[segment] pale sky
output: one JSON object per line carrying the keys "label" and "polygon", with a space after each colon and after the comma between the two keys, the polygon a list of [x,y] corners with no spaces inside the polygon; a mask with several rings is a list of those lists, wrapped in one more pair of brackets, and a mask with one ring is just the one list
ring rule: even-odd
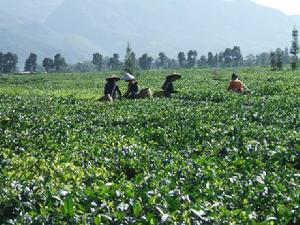
{"label": "pale sky", "polygon": [[287,14],[292,15],[299,14],[300,16],[300,0],[252,0],[262,5],[278,9]]}

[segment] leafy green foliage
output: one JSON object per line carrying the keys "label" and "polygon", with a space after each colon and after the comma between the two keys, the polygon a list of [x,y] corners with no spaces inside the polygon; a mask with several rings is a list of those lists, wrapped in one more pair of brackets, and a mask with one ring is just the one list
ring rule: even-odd
{"label": "leafy green foliage", "polygon": [[[211,224],[291,224],[299,221],[300,177],[299,167],[300,123],[300,75],[286,71],[271,73],[267,70],[253,70],[243,69],[239,76],[252,91],[250,97],[225,91],[232,71],[182,70],[183,79],[174,83],[175,88],[181,92],[170,99],[136,100],[117,101],[110,105],[95,101],[101,94],[107,73],[81,74],[54,74],[11,76],[0,76],[0,224],[156,224],[160,223]],[[140,85],[159,91],[165,77],[170,71],[149,71],[140,75]],[[120,83],[121,88],[125,91],[126,83]]]}
{"label": "leafy green foliage", "polygon": [[67,216],[72,217],[74,216],[74,203],[71,195],[68,194],[65,199],[64,202],[64,212]]}

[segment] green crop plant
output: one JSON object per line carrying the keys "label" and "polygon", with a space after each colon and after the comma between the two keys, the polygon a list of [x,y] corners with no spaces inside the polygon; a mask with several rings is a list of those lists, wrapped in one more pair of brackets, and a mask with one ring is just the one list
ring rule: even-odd
{"label": "green crop plant", "polygon": [[[240,95],[226,91],[232,70],[182,70],[183,79],[173,84],[180,92],[171,99],[120,100],[110,104],[96,101],[102,94],[107,73],[18,75],[0,75],[0,224],[216,224],[295,224],[299,222],[300,176],[300,74],[284,71],[271,73],[263,69],[241,69],[240,76],[244,83],[251,89],[252,95]],[[168,72],[163,70],[140,73],[139,80],[140,85],[159,91]],[[125,91],[127,84],[120,82],[121,91]]]}

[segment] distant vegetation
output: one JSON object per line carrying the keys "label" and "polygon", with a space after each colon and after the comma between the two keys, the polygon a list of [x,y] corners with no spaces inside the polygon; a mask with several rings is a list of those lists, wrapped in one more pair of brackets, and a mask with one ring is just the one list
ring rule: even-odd
{"label": "distant vegetation", "polygon": [[[37,66],[37,54],[31,53],[25,64],[24,71],[30,72],[32,73],[37,71],[56,72],[82,72],[105,71],[116,71],[123,70],[132,74],[138,70],[163,69],[188,68],[216,68],[239,67],[270,66],[273,71],[282,69],[283,65],[290,64],[293,70],[297,70],[299,61],[298,56],[299,52],[298,31],[295,27],[292,33],[292,43],[290,48],[281,49],[277,47],[276,51],[264,52],[260,54],[254,55],[251,54],[244,57],[239,46],[235,46],[232,48],[227,48],[223,51],[216,53],[210,52],[206,55],[198,55],[197,50],[191,50],[186,53],[184,52],[179,52],[176,59],[170,58],[163,52],[160,52],[156,58],[154,58],[145,53],[138,58],[130,46],[130,43],[126,48],[126,55],[123,61],[117,52],[111,57],[104,56],[98,52],[93,54],[91,61],[81,62],[69,66],[63,56],[59,53],[54,56],[54,58],[44,58],[43,61],[42,66]],[[5,54],[0,52],[0,73],[12,73],[17,71],[18,56],[10,52]]]}

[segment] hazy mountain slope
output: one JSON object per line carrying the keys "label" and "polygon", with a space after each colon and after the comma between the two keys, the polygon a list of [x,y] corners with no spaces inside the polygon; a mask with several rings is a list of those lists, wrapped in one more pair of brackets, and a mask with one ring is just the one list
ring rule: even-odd
{"label": "hazy mountain slope", "polygon": [[0,51],[5,52],[11,51],[17,53],[19,57],[20,65],[19,63],[21,69],[25,60],[28,56],[31,51],[37,54],[40,62],[45,57],[53,57],[55,53],[60,53],[68,59],[66,60],[73,63],[85,59],[91,58],[91,54],[99,48],[88,40],[80,36],[73,34],[65,35],[67,34],[60,34],[50,29],[46,28],[42,25],[34,24],[28,24],[26,25],[20,25],[0,30]]}
{"label": "hazy mountain slope", "polygon": [[[91,54],[95,51],[100,49],[89,40],[81,36],[74,34],[68,34],[55,31],[41,23],[29,22],[35,20],[41,22],[44,11],[50,12],[48,7],[52,8],[58,5],[62,0],[43,1],[31,0],[18,1],[16,0],[4,1],[0,0],[0,5],[5,7],[0,9],[0,52],[7,52],[9,51],[17,53],[19,57],[19,66],[21,70],[25,60],[31,52],[37,53],[40,63],[44,57],[52,57],[59,52],[63,54],[67,59],[67,61],[72,63],[91,58]],[[22,13],[27,16],[27,18],[22,17]],[[16,14],[20,11],[20,14]]]}
{"label": "hazy mountain slope", "polygon": [[[130,41],[137,54],[148,53],[156,57],[159,51],[164,51],[168,56],[176,57],[179,51],[187,51],[194,48],[201,54],[205,54],[209,51],[219,52],[225,48],[240,45],[244,54],[266,51],[280,47],[290,46],[291,36],[291,31],[294,25],[300,26],[300,16],[288,16],[276,10],[258,5],[249,0],[226,1],[222,0],[99,0],[47,0],[43,1],[37,0],[0,0],[0,28],[6,27],[0,30],[0,51],[13,51],[18,53],[22,60],[31,52],[37,52],[40,57],[51,56],[57,52],[61,52],[71,62],[90,59],[92,52],[99,51],[105,55],[111,55],[116,52],[124,54],[127,41]],[[46,18],[45,22],[41,23]]]}
{"label": "hazy mountain slope", "polygon": [[65,0],[63,4],[47,19],[46,24],[54,29],[63,32],[75,33],[88,38],[104,49],[105,53],[119,52],[123,51],[127,41],[131,42],[138,53],[147,52],[155,54],[162,50],[171,55],[175,55],[180,50],[196,49],[204,53],[210,50],[218,51],[229,46],[240,45],[245,52],[256,52],[289,45],[291,30],[296,23],[300,25],[300,17],[290,17],[276,10],[264,7],[247,0],[243,0],[227,2],[222,0],[163,0],[142,1],[138,0]]}

